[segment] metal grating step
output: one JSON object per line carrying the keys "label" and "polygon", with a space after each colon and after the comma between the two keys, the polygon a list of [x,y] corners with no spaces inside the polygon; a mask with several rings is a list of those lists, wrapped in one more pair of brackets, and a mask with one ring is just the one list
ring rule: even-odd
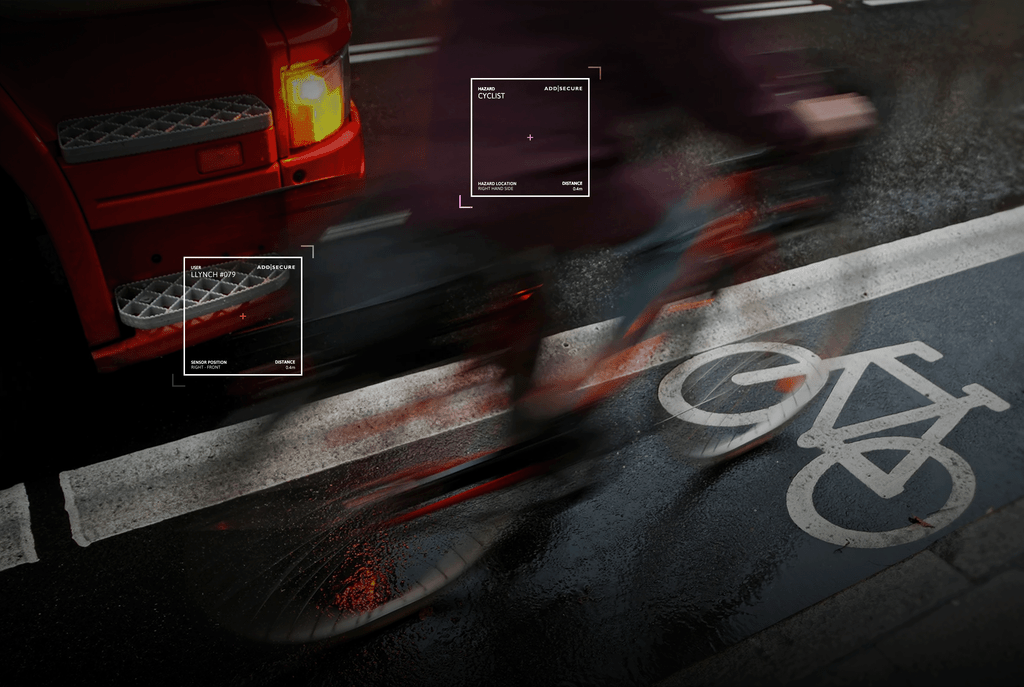
{"label": "metal grating step", "polygon": [[69,163],[80,163],[150,152],[225,138],[267,129],[273,124],[270,108],[254,95],[237,95],[227,97],[62,121],[58,126],[58,139],[63,157]]}
{"label": "metal grating step", "polygon": [[258,257],[251,260],[238,260],[202,268],[203,273],[220,273],[220,278],[198,277],[188,272],[125,284],[115,288],[115,298],[121,321],[135,329],[152,329],[181,322],[183,318],[182,309],[185,308],[189,320],[264,296],[281,288],[288,281],[289,271],[260,265]]}

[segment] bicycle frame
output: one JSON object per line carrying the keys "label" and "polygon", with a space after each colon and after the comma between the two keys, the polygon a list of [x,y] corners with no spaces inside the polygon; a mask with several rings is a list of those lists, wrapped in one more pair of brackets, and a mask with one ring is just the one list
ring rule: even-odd
{"label": "bicycle frame", "polygon": [[[352,507],[363,507],[390,498],[390,525],[406,522],[480,496],[506,488],[557,469],[560,462],[543,449],[581,423],[587,412],[622,388],[635,374],[618,374],[635,355],[652,355],[660,337],[648,338],[647,333],[661,311],[689,309],[709,304],[727,280],[752,265],[757,259],[775,249],[779,236],[822,220],[830,206],[826,195],[816,194],[758,211],[757,202],[763,187],[761,166],[772,159],[765,154],[741,159],[743,169],[704,184],[693,197],[692,203],[737,202],[740,208],[709,223],[679,261],[679,278],[638,316],[620,340],[612,342],[587,369],[571,378],[548,383],[575,396],[568,411],[546,432],[526,443],[442,466],[436,472],[409,477],[404,487],[376,498],[350,500]],[[543,290],[535,279],[504,302],[496,303],[484,316],[497,328],[475,348],[482,357],[495,349],[507,376],[513,378],[512,399],[521,397],[523,380],[534,371],[543,321]],[[678,303],[712,291],[712,298]]]}
{"label": "bicycle frame", "polygon": [[[963,386],[964,396],[954,397],[897,359],[911,354],[931,363],[940,360],[942,354],[920,341],[834,357],[825,361],[831,370],[843,371],[812,426],[798,438],[798,445],[805,448],[819,448],[824,452],[800,471],[791,484],[787,497],[787,504],[792,517],[800,527],[814,536],[837,544],[868,548],[896,545],[913,541],[927,535],[927,531],[914,525],[887,532],[868,533],[842,528],[824,519],[814,507],[811,497],[815,483],[834,465],[840,464],[879,497],[889,499],[902,493],[907,482],[929,458],[935,459],[951,473],[953,487],[947,503],[929,519],[927,526],[937,530],[949,525],[961,515],[973,498],[975,481],[971,467],[957,454],[940,443],[971,409],[983,407],[999,413],[1009,408],[1008,403],[977,383]],[[891,415],[835,428],[839,414],[870,364],[876,365],[923,396],[931,400],[930,404]],[[906,455],[891,471],[884,471],[864,456],[867,451],[905,449]],[[888,436],[878,437],[877,433],[931,419],[936,421],[919,437]]]}

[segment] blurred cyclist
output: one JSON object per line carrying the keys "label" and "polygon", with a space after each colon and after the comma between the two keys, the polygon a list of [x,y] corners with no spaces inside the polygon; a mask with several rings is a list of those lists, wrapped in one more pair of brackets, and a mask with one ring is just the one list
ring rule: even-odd
{"label": "blurred cyclist", "polygon": [[[863,96],[835,96],[821,83],[804,84],[797,92],[779,93],[766,61],[743,59],[738,36],[726,30],[728,24],[700,11],[700,2],[657,3],[639,0],[500,2],[459,0],[447,4],[447,29],[438,56],[428,162],[412,194],[412,221],[419,225],[486,238],[497,252],[508,257],[506,277],[520,266],[542,264],[540,258],[584,247],[621,245],[631,241],[638,246],[671,246],[676,255],[711,216],[712,208],[681,201],[686,192],[653,165],[626,161],[626,141],[616,126],[629,116],[671,107],[682,108],[709,127],[755,145],[768,145],[796,154],[852,136],[874,125],[874,110]],[[489,172],[494,179],[558,183],[558,179],[587,178],[589,153],[589,198],[470,197],[470,78],[527,78],[590,77],[590,130],[569,124],[565,98],[506,104],[505,141],[492,140],[487,159],[499,162]],[[544,314],[538,297],[536,311],[526,317],[505,367],[513,378],[514,415],[520,428],[561,411],[557,395],[537,393],[532,381]],[[654,281],[623,295],[627,323],[667,282]],[[520,122],[549,121],[543,140],[533,141]],[[640,260],[634,267],[642,274],[654,268]],[[459,208],[458,195],[473,209]]]}

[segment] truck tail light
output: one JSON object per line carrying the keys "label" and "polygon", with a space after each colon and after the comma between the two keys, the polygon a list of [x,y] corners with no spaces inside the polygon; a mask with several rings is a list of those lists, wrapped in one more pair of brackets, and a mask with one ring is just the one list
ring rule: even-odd
{"label": "truck tail light", "polygon": [[308,62],[293,65],[283,70],[283,81],[290,127],[292,147],[297,148],[319,142],[337,131],[348,116],[348,47],[324,63]]}

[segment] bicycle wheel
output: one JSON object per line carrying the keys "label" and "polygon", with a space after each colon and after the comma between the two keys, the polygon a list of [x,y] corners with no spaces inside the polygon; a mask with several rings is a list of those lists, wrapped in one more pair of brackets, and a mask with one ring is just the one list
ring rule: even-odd
{"label": "bicycle wheel", "polygon": [[[777,243],[771,233],[751,228],[757,214],[720,218],[707,231],[722,238],[719,245],[704,238],[683,260],[681,274],[706,269],[718,253],[748,255],[731,275],[733,284],[720,290],[716,298],[695,312],[668,319],[653,331],[685,331],[686,343],[676,342],[675,347],[693,356],[673,369],[659,385],[659,401],[670,416],[662,421],[676,423],[681,429],[674,442],[682,454],[698,461],[708,462],[733,457],[772,438],[810,404],[829,380],[827,360],[849,350],[869,308],[860,288],[869,271],[863,263],[829,258],[853,251],[853,232],[835,219]],[[807,286],[800,286],[782,270],[795,258],[803,263],[819,262],[806,268]]]}
{"label": "bicycle wheel", "polygon": [[735,455],[771,437],[809,404],[823,388],[828,378],[828,369],[819,356],[803,347],[769,341],[752,341],[729,345],[697,355],[674,369],[662,381],[659,387],[659,398],[664,408],[676,419],[692,426],[685,449],[690,457],[704,460]]}
{"label": "bicycle wheel", "polygon": [[386,484],[387,496],[352,506],[351,490],[329,495],[315,489],[291,487],[274,490],[262,497],[260,506],[240,504],[225,509],[201,529],[204,545],[192,550],[200,562],[192,569],[200,604],[218,624],[252,641],[290,644],[351,639],[399,621],[423,607],[481,559],[503,530],[505,516],[492,514],[480,504],[467,503],[438,515],[400,523],[390,522],[389,500],[402,485]]}

